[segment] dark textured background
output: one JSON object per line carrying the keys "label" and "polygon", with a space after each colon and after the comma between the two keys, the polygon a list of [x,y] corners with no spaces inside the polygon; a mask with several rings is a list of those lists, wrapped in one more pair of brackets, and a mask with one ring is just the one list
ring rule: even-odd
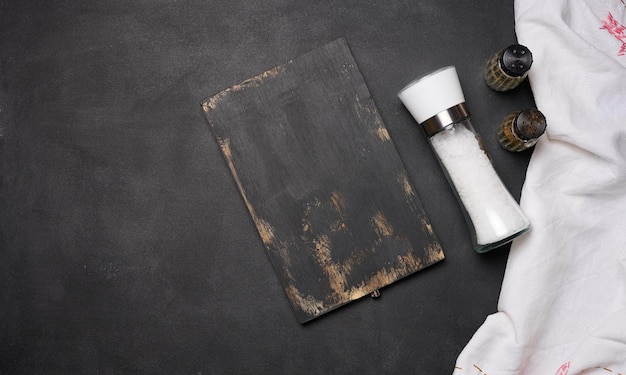
{"label": "dark textured background", "polygon": [[[473,251],[462,213],[423,135],[395,95],[410,80],[441,66],[456,64],[476,129],[482,134],[499,174],[518,199],[530,154],[511,154],[500,149],[495,138],[495,126],[509,112],[534,105],[528,83],[507,94],[491,92],[482,81],[482,69],[489,56],[514,41],[513,1],[283,1],[105,0],[97,1],[0,1],[0,141],[2,146],[0,285],[0,374],[75,373],[217,374],[221,373],[306,374],[446,374],[451,372],[458,354],[487,315],[495,311],[509,246],[481,255]],[[340,37],[345,37],[443,245],[447,260],[384,289],[380,300],[362,299],[303,326],[297,322],[226,165],[202,115],[200,102],[220,90]]]}

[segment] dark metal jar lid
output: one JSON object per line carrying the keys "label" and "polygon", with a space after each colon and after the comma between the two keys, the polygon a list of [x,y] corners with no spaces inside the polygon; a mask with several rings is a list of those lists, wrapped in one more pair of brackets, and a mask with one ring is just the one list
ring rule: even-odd
{"label": "dark metal jar lid", "polygon": [[514,122],[515,132],[520,139],[527,140],[532,140],[541,136],[544,132],[547,126],[546,118],[538,109],[524,109],[517,117]]}
{"label": "dark metal jar lid", "polygon": [[531,67],[533,60],[532,54],[528,48],[519,44],[515,44],[506,48],[503,52],[501,58],[501,66],[504,72],[509,75],[515,77],[523,76]]}

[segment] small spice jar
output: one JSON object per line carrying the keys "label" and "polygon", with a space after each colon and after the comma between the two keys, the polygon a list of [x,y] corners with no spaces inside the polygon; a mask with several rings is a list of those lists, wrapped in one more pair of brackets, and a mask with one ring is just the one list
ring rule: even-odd
{"label": "small spice jar", "polygon": [[538,109],[525,109],[525,110],[513,112],[505,117],[498,127],[497,136],[498,141],[503,148],[509,151],[517,152],[526,150],[534,146],[547,127],[545,116]]}
{"label": "small spice jar", "polygon": [[518,86],[525,79],[533,61],[532,54],[528,48],[519,44],[513,44],[495,54],[489,61],[486,66],[484,72],[484,78],[487,85],[492,89],[496,91],[508,91]]}
{"label": "small spice jar", "polygon": [[530,229],[530,223],[495,171],[478,133],[474,130],[456,70],[454,66],[449,66],[433,72],[411,83],[399,92],[398,96],[425,132],[431,146],[462,208],[470,230],[475,251],[483,253],[509,242]]}

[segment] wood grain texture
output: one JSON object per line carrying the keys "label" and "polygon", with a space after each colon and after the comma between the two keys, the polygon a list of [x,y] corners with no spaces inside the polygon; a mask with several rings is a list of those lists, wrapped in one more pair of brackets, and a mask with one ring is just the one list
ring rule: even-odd
{"label": "wood grain texture", "polygon": [[344,39],[339,39],[212,96],[202,104],[206,117],[298,319],[303,323],[379,289],[444,258],[444,254],[399,156]]}

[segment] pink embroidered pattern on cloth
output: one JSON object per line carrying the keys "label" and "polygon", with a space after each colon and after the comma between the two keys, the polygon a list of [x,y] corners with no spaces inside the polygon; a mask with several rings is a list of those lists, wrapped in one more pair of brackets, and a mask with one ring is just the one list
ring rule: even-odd
{"label": "pink embroidered pattern on cloth", "polygon": [[613,16],[610,11],[608,14],[608,20],[602,20],[603,26],[599,29],[605,29],[612,35],[622,43],[622,44],[618,52],[618,56],[626,56],[626,27],[618,22]]}
{"label": "pink embroidered pattern on cloth", "polygon": [[565,363],[559,368],[555,374],[556,375],[567,375],[569,371],[570,366],[570,362],[566,362],[568,363]]}

